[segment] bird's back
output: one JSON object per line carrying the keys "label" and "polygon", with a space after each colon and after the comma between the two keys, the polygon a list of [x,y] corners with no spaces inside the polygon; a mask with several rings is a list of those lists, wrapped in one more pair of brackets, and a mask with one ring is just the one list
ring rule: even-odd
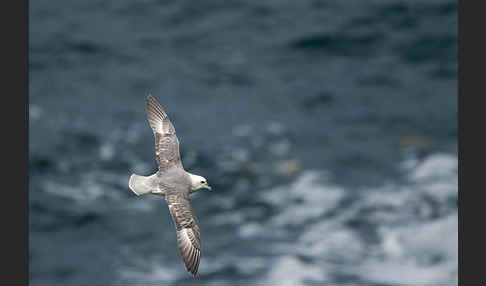
{"label": "bird's back", "polygon": [[157,174],[158,181],[162,188],[166,189],[166,191],[174,191],[186,193],[189,193],[191,185],[189,175],[184,169],[176,167],[172,167],[164,171],[158,171]]}

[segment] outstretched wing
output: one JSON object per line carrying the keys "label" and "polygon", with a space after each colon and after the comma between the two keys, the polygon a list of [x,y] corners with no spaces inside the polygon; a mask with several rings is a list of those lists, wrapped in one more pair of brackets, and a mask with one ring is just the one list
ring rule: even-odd
{"label": "outstretched wing", "polygon": [[176,166],[182,168],[182,164],[179,151],[179,142],[173,125],[161,105],[157,101],[156,99],[149,95],[147,98],[146,110],[149,123],[154,133],[155,141],[155,149],[159,170],[163,171],[172,166]]}
{"label": "outstretched wing", "polygon": [[197,220],[190,203],[189,193],[185,194],[168,192],[166,195],[166,200],[173,220],[176,228],[179,251],[188,272],[195,276],[198,270],[200,259],[200,239],[199,228],[197,224]]}

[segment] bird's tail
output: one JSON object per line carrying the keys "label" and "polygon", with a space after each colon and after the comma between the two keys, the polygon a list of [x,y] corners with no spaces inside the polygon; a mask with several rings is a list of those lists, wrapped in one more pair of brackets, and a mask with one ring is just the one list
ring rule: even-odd
{"label": "bird's tail", "polygon": [[150,176],[143,176],[135,174],[130,175],[129,183],[129,187],[135,194],[139,196],[140,195],[159,192],[158,189],[157,185],[154,179],[155,174],[154,174]]}

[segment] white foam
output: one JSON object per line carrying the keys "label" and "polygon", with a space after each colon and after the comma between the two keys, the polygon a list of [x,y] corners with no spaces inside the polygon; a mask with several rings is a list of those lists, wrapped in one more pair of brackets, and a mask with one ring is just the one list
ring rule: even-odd
{"label": "white foam", "polygon": [[[119,279],[126,283],[122,284],[137,285],[144,285],[156,283],[158,285],[166,283],[170,284],[176,280],[178,276],[176,271],[159,262],[149,261],[144,261],[144,265],[147,267],[138,266],[140,267],[126,267],[119,269]],[[142,269],[148,267],[147,271]]]}
{"label": "white foam", "polygon": [[80,184],[82,185],[76,187],[50,180],[43,183],[43,190],[51,194],[71,199],[78,202],[85,201],[90,201],[98,199],[102,194],[102,190],[99,185],[94,184],[90,182],[84,182]]}
{"label": "white foam", "polygon": [[322,268],[316,265],[308,264],[305,263],[293,256],[282,256],[274,259],[274,265],[264,278],[263,285],[293,286],[296,285],[304,285],[308,282],[321,283],[325,281],[324,272]]}
{"label": "white foam", "polygon": [[338,260],[342,261],[353,262],[364,255],[365,245],[354,232],[333,221],[323,221],[315,225],[309,226],[300,238],[297,245],[297,251],[301,254],[316,258],[318,260],[322,263],[328,261],[334,261]]}
{"label": "white foam", "polygon": [[[290,226],[300,226],[303,230],[298,234],[293,251],[282,248],[279,252],[282,256],[271,268],[264,280],[267,285],[285,283],[292,285],[304,285],[307,278],[320,282],[328,281],[329,275],[342,274],[371,284],[416,285],[457,285],[458,266],[457,207],[449,202],[457,197],[457,156],[445,154],[434,154],[420,161],[410,163],[404,170],[410,181],[403,183],[387,182],[378,188],[350,192],[344,188],[331,184],[321,173],[305,171],[293,184],[259,192],[261,198],[278,209],[278,213],[264,225],[268,232],[275,233]],[[255,225],[248,224],[239,231],[245,237],[253,237],[263,230]],[[337,209],[342,199],[348,196],[354,198],[353,202],[338,211],[331,217],[326,216],[328,211]],[[364,237],[366,230],[357,230],[348,224],[353,221],[359,221],[368,228],[373,238],[369,240]],[[303,263],[297,258],[297,254],[310,258],[310,263]],[[442,216],[436,218],[437,208],[441,209]]]}
{"label": "white foam", "polygon": [[243,225],[239,227],[238,232],[239,236],[245,238],[255,237],[256,236],[261,233],[265,231],[265,229],[262,225],[255,222],[248,222],[250,223],[243,224]]}
{"label": "white foam", "polygon": [[305,222],[311,219],[321,217],[336,207],[344,196],[344,189],[326,182],[327,174],[323,172],[313,171],[304,171],[295,182],[288,186],[283,186],[268,190],[260,191],[262,199],[281,208],[280,212],[272,218],[272,223],[278,225],[297,225]]}
{"label": "white foam", "polygon": [[448,176],[457,177],[457,172],[458,162],[457,157],[449,154],[444,154],[440,153],[438,154],[434,154],[428,157],[415,168],[410,175],[411,179],[418,181],[431,180],[439,178],[443,178]]}

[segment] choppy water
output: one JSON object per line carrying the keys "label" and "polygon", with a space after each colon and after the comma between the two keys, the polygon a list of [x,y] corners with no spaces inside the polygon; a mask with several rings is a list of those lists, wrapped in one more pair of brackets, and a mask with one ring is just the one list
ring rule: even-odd
{"label": "choppy water", "polygon": [[[32,285],[273,285],[457,285],[457,6],[455,1],[250,1],[84,1],[75,3],[39,0],[30,2],[30,280]],[[175,233],[165,202],[155,197],[137,197],[126,187],[130,173],[151,174],[155,169],[153,138],[144,113],[144,98],[149,91],[165,106],[178,131],[185,169],[204,175],[214,187],[214,192],[202,191],[193,195],[193,206],[199,218],[202,242],[202,259],[197,280],[187,274],[177,252]]]}

